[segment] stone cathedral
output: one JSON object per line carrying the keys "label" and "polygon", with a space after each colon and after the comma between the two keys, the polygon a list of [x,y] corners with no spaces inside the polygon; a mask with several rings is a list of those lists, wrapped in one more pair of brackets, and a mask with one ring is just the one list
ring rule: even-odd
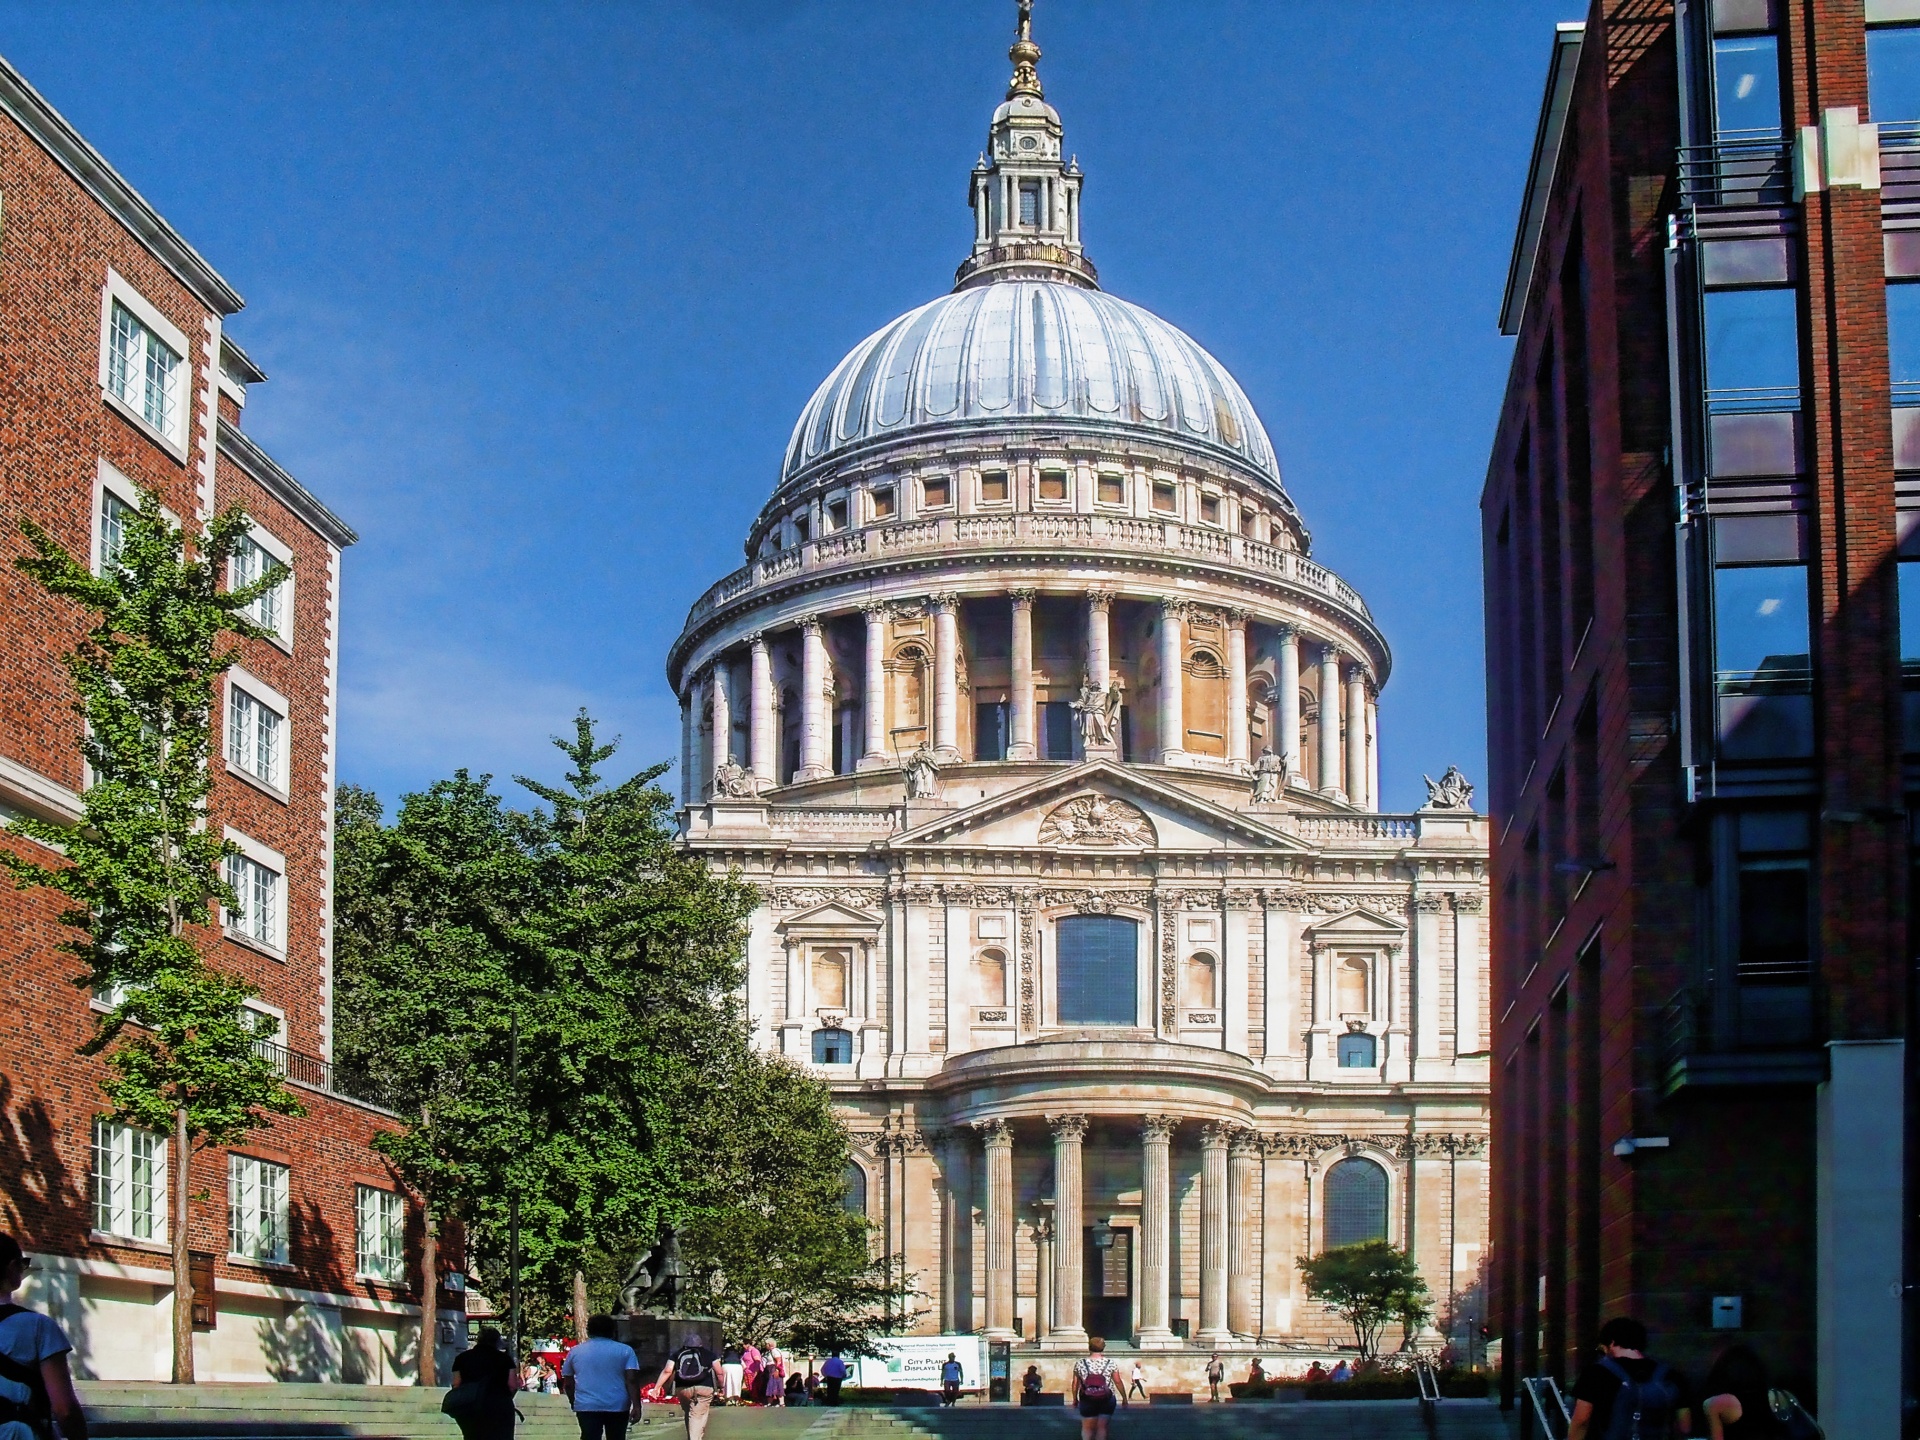
{"label": "stone cathedral", "polygon": [[1082,172],[1043,93],[1024,12],[1009,86],[970,178],[973,240],[951,290],[860,341],[818,388],[794,427],[776,491],[747,534],[746,564],[700,596],[668,660],[682,710],[685,845],[759,885],[745,1000],[757,1040],[826,1078],[855,1140],[850,1196],[923,1299],[926,1331],[985,1333],[1053,1373],[1092,1334],[1164,1354],[1149,1367],[1183,1375],[1217,1348],[1285,1370],[1346,1332],[1301,1292],[1297,1256],[1379,1236],[1412,1250],[1434,1291],[1441,1328],[1473,1320],[1487,1236],[1487,832],[1464,779],[1450,769],[1415,814],[1380,813],[1378,702],[1392,657],[1361,596],[1310,556],[1309,536],[1252,403],[1222,365],[1175,326],[1102,290],[1082,241]]}

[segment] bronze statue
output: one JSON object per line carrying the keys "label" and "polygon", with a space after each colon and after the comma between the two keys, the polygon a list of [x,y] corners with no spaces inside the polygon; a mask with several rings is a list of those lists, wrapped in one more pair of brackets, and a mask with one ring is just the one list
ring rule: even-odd
{"label": "bronze statue", "polygon": [[674,1227],[663,1225],[659,1232],[659,1240],[644,1256],[635,1261],[623,1280],[613,1313],[616,1317],[647,1313],[677,1315],[689,1272],[681,1256]]}

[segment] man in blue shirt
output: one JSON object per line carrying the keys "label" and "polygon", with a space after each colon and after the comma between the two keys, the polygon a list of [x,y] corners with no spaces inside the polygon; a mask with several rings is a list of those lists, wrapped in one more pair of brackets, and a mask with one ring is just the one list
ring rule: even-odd
{"label": "man in blue shirt", "polygon": [[588,1339],[571,1349],[561,1368],[561,1388],[571,1401],[584,1440],[625,1440],[629,1420],[643,1418],[640,1365],[633,1349],[616,1338],[616,1323],[610,1315],[595,1315],[587,1323]]}
{"label": "man in blue shirt", "polygon": [[952,1407],[959,1399],[963,1378],[963,1368],[954,1352],[950,1352],[942,1367],[942,1397],[944,1406]]}
{"label": "man in blue shirt", "polygon": [[57,1421],[66,1440],[88,1440],[87,1420],[72,1386],[67,1357],[72,1347],[54,1320],[12,1302],[31,1265],[13,1236],[0,1233],[0,1440],[51,1440],[51,1422]]}

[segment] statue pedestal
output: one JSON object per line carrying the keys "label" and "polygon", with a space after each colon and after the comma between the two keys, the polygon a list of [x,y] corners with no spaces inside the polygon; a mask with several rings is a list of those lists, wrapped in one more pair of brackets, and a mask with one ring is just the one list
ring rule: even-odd
{"label": "statue pedestal", "polygon": [[616,1317],[616,1337],[632,1347],[639,1358],[641,1375],[646,1383],[651,1383],[668,1360],[692,1336],[700,1344],[717,1354],[722,1352],[724,1336],[721,1322],[713,1317],[697,1316],[664,1316],[648,1314],[630,1314]]}

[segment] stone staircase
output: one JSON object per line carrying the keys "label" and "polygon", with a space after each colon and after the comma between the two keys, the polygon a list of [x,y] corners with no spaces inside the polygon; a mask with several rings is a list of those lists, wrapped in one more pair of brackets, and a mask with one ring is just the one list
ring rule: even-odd
{"label": "stone staircase", "polygon": [[[95,1434],[104,1437],[163,1437],[172,1440],[459,1440],[458,1428],[439,1412],[443,1389],[316,1384],[203,1384],[190,1389],[150,1383],[81,1382],[79,1388]],[[731,1406],[713,1411],[707,1440],[1008,1440],[1007,1431],[1018,1431],[1017,1440],[1079,1440],[1078,1416],[1069,1408],[1018,1408],[969,1402],[953,1409],[865,1407],[770,1409]],[[1133,1407],[1115,1417],[1112,1440],[1428,1440],[1417,1405],[1410,1401],[1316,1402]],[[1442,1401],[1438,1411],[1438,1440],[1514,1440],[1507,1417],[1485,1400]],[[515,1440],[575,1440],[580,1431],[562,1396],[522,1394],[515,1399],[522,1418]],[[647,1425],[633,1427],[630,1440],[685,1440],[677,1408],[649,1405]]]}

